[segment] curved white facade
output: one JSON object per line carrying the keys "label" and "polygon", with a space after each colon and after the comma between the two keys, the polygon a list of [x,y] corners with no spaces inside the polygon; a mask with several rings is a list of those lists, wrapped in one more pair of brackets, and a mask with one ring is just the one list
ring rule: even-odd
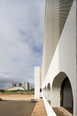
{"label": "curved white facade", "polygon": [[[76,27],[76,13],[77,15],[76,8],[76,0],[63,0],[65,1],[59,0],[46,0],[46,7],[45,22],[44,41],[43,54],[42,73],[42,85],[44,100],[46,97],[46,99],[50,104],[51,107],[60,107],[60,93],[62,84],[65,78],[68,77],[71,87],[72,95],[68,88],[66,94],[69,98],[69,100],[67,100],[67,104],[64,102],[66,105],[64,106],[71,107],[72,107],[73,104],[73,116],[77,116],[77,78],[77,46]],[[50,88],[49,89],[47,88],[48,84],[50,84]],[[48,106],[46,109],[47,109],[48,112]],[[51,116],[49,113],[48,116]],[[55,11],[55,15],[53,15],[54,13]],[[68,94],[69,91],[69,96]],[[58,7],[58,11],[57,9]],[[68,86],[68,84],[66,85]],[[70,102],[71,100],[71,104]],[[70,97],[71,96],[73,97]]]}

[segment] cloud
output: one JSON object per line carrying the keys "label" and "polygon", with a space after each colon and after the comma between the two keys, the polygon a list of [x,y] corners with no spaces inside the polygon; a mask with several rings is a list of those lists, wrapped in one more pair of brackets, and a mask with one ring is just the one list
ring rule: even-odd
{"label": "cloud", "polygon": [[9,83],[16,82],[16,83],[19,82],[29,81],[32,85],[34,81],[34,71],[33,67],[37,65],[41,66],[42,56],[42,46],[43,42],[44,24],[44,18],[45,6],[45,2],[44,0],[40,1],[42,0],[5,0],[2,1],[0,0],[0,72],[0,87],[4,88],[3,87],[3,85],[1,83],[6,83],[7,88],[9,85]]}

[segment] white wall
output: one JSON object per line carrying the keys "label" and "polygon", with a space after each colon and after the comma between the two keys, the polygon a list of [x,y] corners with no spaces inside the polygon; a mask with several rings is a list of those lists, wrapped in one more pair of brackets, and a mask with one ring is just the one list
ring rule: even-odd
{"label": "white wall", "polygon": [[[58,74],[61,72],[64,72],[68,77],[70,81],[72,88],[73,92],[74,108],[74,112],[73,116],[77,116],[76,111],[77,104],[76,103],[76,83],[77,85],[76,80],[76,6],[75,2],[76,2],[75,0],[72,6],[68,17],[65,25],[61,36],[55,52],[51,63],[48,71],[44,82],[42,88],[43,88],[49,83],[50,83],[52,88],[52,84],[53,80],[56,76]],[[57,95],[55,99],[55,102],[59,100],[60,99],[60,95]],[[53,100],[54,99],[52,95],[52,89],[51,92],[51,104]],[[45,91],[44,90],[44,95],[46,95]]]}
{"label": "white wall", "polygon": [[47,116],[56,116],[55,112],[53,110],[50,105],[47,101],[43,95],[43,99],[46,110],[47,114]]}
{"label": "white wall", "polygon": [[34,81],[35,85],[35,98],[39,99],[40,95],[40,67],[35,67],[34,70],[35,75],[34,73],[35,77],[34,75],[35,78],[35,83]]}
{"label": "white wall", "polygon": [[76,80],[76,59],[77,61],[76,56],[76,4],[75,2],[77,1],[74,1],[74,3],[72,7],[68,18],[64,29],[63,32],[62,37],[61,35],[61,39],[59,43],[59,71],[63,71],[68,75],[70,82],[72,86],[73,95],[74,103],[74,112],[73,116],[76,116],[77,114],[75,114],[75,108],[77,104],[76,103],[76,97],[75,99],[76,95],[76,83],[77,85]]}

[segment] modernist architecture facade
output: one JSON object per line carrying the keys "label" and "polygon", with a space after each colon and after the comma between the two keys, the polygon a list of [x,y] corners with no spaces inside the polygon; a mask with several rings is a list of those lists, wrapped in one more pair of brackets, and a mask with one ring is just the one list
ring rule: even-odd
{"label": "modernist architecture facade", "polygon": [[66,109],[71,109],[73,116],[77,116],[77,20],[77,12],[76,7],[77,1],[75,0],[46,0],[45,18],[44,33],[43,53],[42,67],[41,71],[39,67],[35,67],[35,97],[38,98],[40,97],[40,88],[42,88],[42,94],[43,98],[46,108],[48,116],[56,116],[56,114],[53,110],[52,107],[59,107],[61,106],[65,108]]}

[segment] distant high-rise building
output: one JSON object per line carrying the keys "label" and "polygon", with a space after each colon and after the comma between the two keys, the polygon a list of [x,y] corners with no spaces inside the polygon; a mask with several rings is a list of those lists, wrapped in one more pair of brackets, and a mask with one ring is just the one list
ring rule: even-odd
{"label": "distant high-rise building", "polygon": [[29,90],[33,89],[32,88],[30,84],[29,86]]}
{"label": "distant high-rise building", "polygon": [[12,87],[16,87],[16,84],[14,83],[12,83]]}
{"label": "distant high-rise building", "polygon": [[24,82],[24,88],[25,90],[29,90],[30,88],[30,83],[28,82]]}
{"label": "distant high-rise building", "polygon": [[21,83],[17,83],[17,86],[20,87],[23,85]]}

